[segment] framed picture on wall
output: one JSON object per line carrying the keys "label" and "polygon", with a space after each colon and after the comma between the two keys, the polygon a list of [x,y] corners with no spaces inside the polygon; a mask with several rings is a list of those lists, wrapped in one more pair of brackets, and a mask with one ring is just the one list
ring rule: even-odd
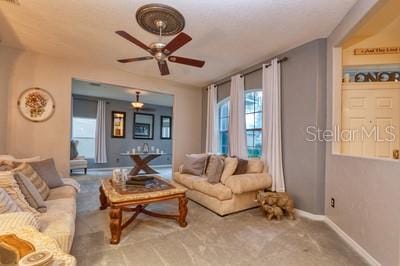
{"label": "framed picture on wall", "polygon": [[147,138],[151,136],[150,131],[150,124],[138,123],[136,123],[135,126],[135,131],[134,133],[136,137],[147,137]]}
{"label": "framed picture on wall", "polygon": [[112,132],[112,138],[125,138],[126,117],[126,112],[112,111],[112,128],[111,126]]}
{"label": "framed picture on wall", "polygon": [[163,139],[171,139],[172,131],[172,117],[170,116],[161,116],[160,123],[160,138]]}
{"label": "framed picture on wall", "polygon": [[134,114],[133,137],[135,139],[153,139],[154,137],[154,114],[140,113],[135,112]]}

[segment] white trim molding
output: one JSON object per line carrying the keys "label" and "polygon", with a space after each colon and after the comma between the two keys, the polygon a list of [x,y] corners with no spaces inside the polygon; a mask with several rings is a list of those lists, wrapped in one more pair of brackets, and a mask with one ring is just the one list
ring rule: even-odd
{"label": "white trim molding", "polygon": [[375,266],[381,266],[381,264],[373,257],[362,247],[348,235],[337,225],[331,220],[327,217],[326,216],[324,222],[331,228],[348,244],[361,256],[368,262],[368,264]]}
{"label": "white trim molding", "polygon": [[325,215],[321,215],[313,214],[312,213],[297,209],[295,209],[296,216],[297,215],[301,217],[307,218],[311,220],[320,221],[325,221],[326,217]]}
{"label": "white trim molding", "polygon": [[307,212],[302,210],[296,209],[295,208],[295,213],[300,217],[309,218],[307,219],[324,222],[334,231],[349,245],[362,257],[364,258],[369,265],[376,266],[381,266],[381,264],[373,257],[361,246],[348,235],[337,225],[330,219],[327,216],[323,215],[318,215]]}

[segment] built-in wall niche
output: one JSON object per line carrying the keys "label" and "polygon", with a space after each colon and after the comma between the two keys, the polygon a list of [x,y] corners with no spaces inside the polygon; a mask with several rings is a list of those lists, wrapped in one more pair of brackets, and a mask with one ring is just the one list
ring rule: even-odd
{"label": "built-in wall niche", "polygon": [[133,138],[136,139],[153,139],[154,137],[154,115],[152,114],[135,112],[134,114],[133,133]]}
{"label": "built-in wall niche", "polygon": [[161,116],[160,123],[160,138],[163,139],[171,139],[172,131],[172,120],[171,116]]}
{"label": "built-in wall niche", "polygon": [[400,64],[385,64],[383,65],[367,65],[347,66],[343,66],[343,83],[358,82],[400,82]]}
{"label": "built-in wall niche", "polygon": [[112,111],[112,138],[125,138],[126,124],[126,113],[124,112]]}

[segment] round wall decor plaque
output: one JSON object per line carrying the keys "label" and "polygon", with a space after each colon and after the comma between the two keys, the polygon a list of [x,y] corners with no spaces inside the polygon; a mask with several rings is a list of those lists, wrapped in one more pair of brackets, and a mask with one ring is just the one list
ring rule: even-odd
{"label": "round wall decor plaque", "polygon": [[55,109],[55,103],[54,99],[49,92],[43,89],[39,88],[29,88],[21,93],[18,100],[17,105],[18,103],[18,108],[23,117],[33,122],[42,122],[47,120],[51,118],[54,113]]}

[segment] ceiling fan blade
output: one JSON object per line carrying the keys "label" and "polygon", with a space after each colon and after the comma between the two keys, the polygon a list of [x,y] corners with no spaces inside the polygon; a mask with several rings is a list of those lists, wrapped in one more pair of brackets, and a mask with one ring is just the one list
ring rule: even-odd
{"label": "ceiling fan blade", "polygon": [[126,63],[139,61],[150,60],[154,58],[151,56],[144,56],[146,57],[130,58],[126,59],[122,59],[116,60],[121,63]]}
{"label": "ceiling fan blade", "polygon": [[131,42],[145,50],[151,53],[151,49],[146,45],[140,41],[138,40],[128,33],[124,31],[116,31],[115,33],[119,35],[125,39]]}
{"label": "ceiling fan blade", "polygon": [[160,72],[162,76],[167,75],[169,75],[169,71],[168,66],[166,61],[159,61],[158,64],[160,71]]}
{"label": "ceiling fan blade", "polygon": [[169,55],[170,55],[177,50],[183,46],[187,43],[193,39],[188,35],[182,32],[178,35],[163,48],[163,53],[168,56]]}
{"label": "ceiling fan blade", "polygon": [[183,64],[192,66],[201,68],[202,67],[204,66],[205,62],[205,61],[188,58],[175,56],[171,56],[167,58],[170,62]]}

